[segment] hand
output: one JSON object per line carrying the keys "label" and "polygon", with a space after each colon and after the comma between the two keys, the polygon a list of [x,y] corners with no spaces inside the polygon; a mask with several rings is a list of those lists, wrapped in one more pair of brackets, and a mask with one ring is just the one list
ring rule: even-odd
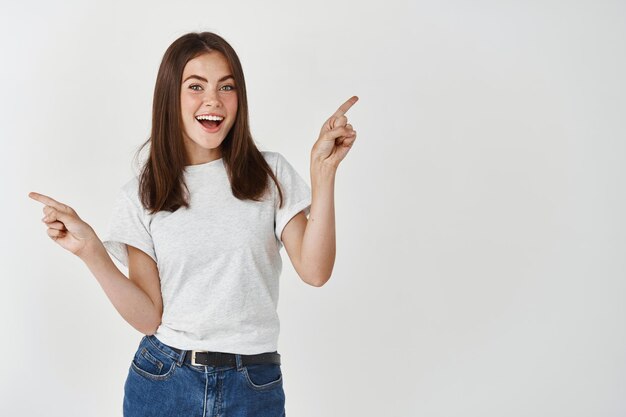
{"label": "hand", "polygon": [[353,96],[340,106],[336,112],[325,122],[321,129],[319,137],[313,147],[311,154],[312,162],[317,161],[337,168],[339,164],[345,157],[356,139],[356,132],[350,124],[347,124],[347,118],[345,114],[358,100],[358,96]]}
{"label": "hand", "polygon": [[43,209],[45,215],[42,221],[47,224],[48,228],[47,232],[49,237],[65,249],[78,256],[85,252],[85,248],[90,247],[100,240],[91,226],[82,220],[72,208],[53,199],[47,196],[32,192],[27,196],[46,205]]}

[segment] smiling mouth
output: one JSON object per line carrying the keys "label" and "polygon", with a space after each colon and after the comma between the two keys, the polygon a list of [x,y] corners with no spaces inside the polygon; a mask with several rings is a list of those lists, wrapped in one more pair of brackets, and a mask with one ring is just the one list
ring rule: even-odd
{"label": "smiling mouth", "polygon": [[214,120],[200,120],[196,119],[201,125],[208,129],[212,130],[217,128],[223,121],[223,119],[218,121]]}

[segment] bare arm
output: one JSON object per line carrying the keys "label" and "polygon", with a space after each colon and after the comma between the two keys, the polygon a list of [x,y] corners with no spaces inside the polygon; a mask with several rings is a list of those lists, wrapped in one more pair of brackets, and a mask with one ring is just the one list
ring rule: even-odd
{"label": "bare arm", "polygon": [[297,273],[304,282],[315,287],[319,287],[323,285],[330,279],[334,265],[336,253],[334,191],[335,169],[330,167],[326,169],[311,170],[312,186],[312,202],[308,221],[303,211],[294,216],[283,229],[282,238],[284,245]]}
{"label": "bare arm", "polygon": [[[47,232],[48,236],[61,246],[83,260],[95,277],[116,309],[129,324],[142,333],[147,334],[153,334],[160,323],[162,310],[160,302],[160,289],[156,288],[158,284],[158,274],[153,260],[151,265],[144,260],[149,256],[142,257],[137,254],[140,250],[133,248],[129,250],[129,271],[132,279],[127,278],[115,265],[92,227],[81,219],[74,209],[47,196],[34,192],[30,192],[29,197],[44,204],[43,211],[45,215],[42,220],[48,227]],[[152,294],[154,301],[147,295]]]}
{"label": "bare arm", "polygon": [[154,334],[160,323],[162,314],[145,291],[140,288],[137,284],[125,276],[116,266],[100,241],[93,250],[86,252],[80,256],[97,280],[111,302],[119,313],[130,325],[143,334]]}
{"label": "bare arm", "polygon": [[300,277],[309,284],[318,287],[322,286],[330,279],[334,265],[336,254],[334,191],[336,172],[340,163],[346,156],[356,139],[356,132],[351,125],[347,123],[346,111],[357,101],[359,97],[353,96],[340,106],[336,112],[325,122],[321,130],[320,135],[311,152],[311,167],[312,201],[308,221],[303,212],[293,217],[285,227],[282,235],[282,239],[292,262]]}

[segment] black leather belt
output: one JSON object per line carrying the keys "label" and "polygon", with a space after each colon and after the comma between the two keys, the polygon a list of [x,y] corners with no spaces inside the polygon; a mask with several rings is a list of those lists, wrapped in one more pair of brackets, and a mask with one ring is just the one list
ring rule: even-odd
{"label": "black leather belt", "polygon": [[[196,366],[212,366],[216,367],[221,366],[236,366],[236,355],[231,353],[215,352],[196,350],[190,350],[186,352],[184,362]],[[281,365],[280,354],[276,352],[268,352],[264,353],[251,355],[240,355],[243,367],[244,366],[252,364],[271,363]],[[180,354],[182,350],[172,347],[170,348]]]}

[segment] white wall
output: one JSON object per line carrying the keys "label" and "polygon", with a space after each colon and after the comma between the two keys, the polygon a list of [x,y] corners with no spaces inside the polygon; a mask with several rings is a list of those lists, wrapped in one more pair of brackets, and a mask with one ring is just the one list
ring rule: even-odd
{"label": "white wall", "polygon": [[117,190],[133,174],[132,154],[149,135],[152,94],[158,66],[167,46],[185,32],[211,30],[225,37],[239,53],[246,75],[253,133],[260,148],[282,152],[308,181],[308,155],[324,120],[351,94],[361,99],[347,114],[358,133],[357,142],[339,168],[336,190],[337,258],[332,279],[321,289],[300,282],[283,250],[284,267],[279,310],[288,416],[622,416],[626,414],[626,256],[626,141],[626,54],[626,4],[619,1],[382,1],[164,2],[4,2],[0,9],[0,115],[2,215],[0,312],[2,319],[0,415],[119,416],[127,370],[141,335],[120,317],[82,261],[59,247],[46,234],[41,205],[26,196],[33,190],[69,204],[103,236]]}

